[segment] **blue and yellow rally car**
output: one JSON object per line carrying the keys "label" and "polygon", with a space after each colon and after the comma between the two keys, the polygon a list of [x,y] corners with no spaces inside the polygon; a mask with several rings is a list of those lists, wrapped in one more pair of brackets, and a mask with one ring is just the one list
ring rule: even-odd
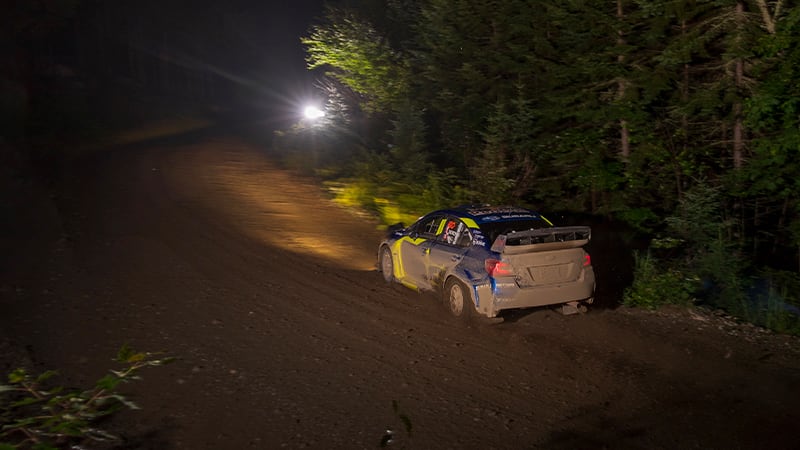
{"label": "blue and yellow rally car", "polygon": [[387,282],[397,282],[416,290],[440,290],[445,304],[453,315],[466,319],[475,313],[494,318],[502,310],[552,305],[565,305],[575,310],[585,310],[584,304],[592,303],[595,287],[595,278],[590,256],[583,248],[591,239],[591,229],[586,226],[557,227],[535,211],[512,206],[469,205],[430,212],[406,228],[399,224],[390,228],[378,251],[378,267]]}

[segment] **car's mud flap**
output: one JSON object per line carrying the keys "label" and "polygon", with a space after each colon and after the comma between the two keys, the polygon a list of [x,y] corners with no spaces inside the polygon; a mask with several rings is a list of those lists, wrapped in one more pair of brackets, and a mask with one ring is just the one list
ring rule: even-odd
{"label": "car's mud flap", "polygon": [[558,306],[553,309],[563,315],[569,315],[587,313],[588,309],[585,305],[578,301],[570,302]]}
{"label": "car's mud flap", "polygon": [[500,316],[491,317],[487,317],[483,315],[479,315],[472,320],[481,325],[493,325],[505,323],[505,318]]}

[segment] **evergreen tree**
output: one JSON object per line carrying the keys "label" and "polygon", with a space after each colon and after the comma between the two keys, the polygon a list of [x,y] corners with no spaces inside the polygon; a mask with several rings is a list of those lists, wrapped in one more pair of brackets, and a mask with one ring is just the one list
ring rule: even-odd
{"label": "evergreen tree", "polygon": [[391,110],[394,104],[402,100],[407,92],[408,70],[406,62],[401,52],[397,51],[390,46],[385,36],[368,21],[354,12],[329,7],[326,14],[327,24],[313,26],[310,36],[301,39],[307,47],[308,69],[323,67],[327,70],[326,75],[335,78],[354,91],[364,96],[364,109],[375,112]]}
{"label": "evergreen tree", "polygon": [[[495,111],[489,119],[489,125],[484,135],[485,145],[483,150],[472,166],[473,178],[480,181],[474,185],[482,201],[501,204],[518,203],[523,196],[534,188],[537,169],[536,138],[538,130],[531,101],[521,95],[507,103],[503,102],[495,104]],[[522,95],[522,86],[518,88]]]}
{"label": "evergreen tree", "polygon": [[[758,74],[762,82],[746,105],[747,124],[755,134],[752,158],[739,180],[744,192],[753,207],[757,208],[753,215],[758,218],[753,225],[760,229],[752,231],[761,235],[766,245],[758,250],[774,255],[782,248],[795,248],[800,261],[800,179],[800,160],[797,155],[800,148],[800,9],[792,8],[783,17],[779,9],[775,10],[774,33],[765,35],[759,47],[759,55],[763,63]],[[769,21],[764,28],[769,29]],[[800,262],[796,267],[800,271]],[[773,230],[768,225],[775,225]]]}

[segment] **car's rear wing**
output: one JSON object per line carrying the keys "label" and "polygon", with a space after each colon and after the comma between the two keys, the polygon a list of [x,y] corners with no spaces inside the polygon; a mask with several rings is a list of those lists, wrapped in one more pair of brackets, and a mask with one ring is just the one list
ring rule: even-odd
{"label": "car's rear wing", "polygon": [[587,226],[572,226],[570,227],[558,227],[538,229],[502,234],[497,237],[492,245],[491,250],[498,253],[513,254],[582,247],[591,240],[591,229]]}

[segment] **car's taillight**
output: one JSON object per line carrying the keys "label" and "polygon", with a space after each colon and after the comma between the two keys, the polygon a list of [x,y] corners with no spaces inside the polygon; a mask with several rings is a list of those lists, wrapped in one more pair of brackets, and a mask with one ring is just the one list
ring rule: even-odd
{"label": "car's taillight", "polygon": [[588,253],[584,255],[584,261],[583,266],[586,267],[591,265],[591,257]]}
{"label": "car's taillight", "polygon": [[514,274],[513,273],[511,267],[508,263],[495,259],[485,259],[485,268],[490,277],[495,277],[510,276]]}

